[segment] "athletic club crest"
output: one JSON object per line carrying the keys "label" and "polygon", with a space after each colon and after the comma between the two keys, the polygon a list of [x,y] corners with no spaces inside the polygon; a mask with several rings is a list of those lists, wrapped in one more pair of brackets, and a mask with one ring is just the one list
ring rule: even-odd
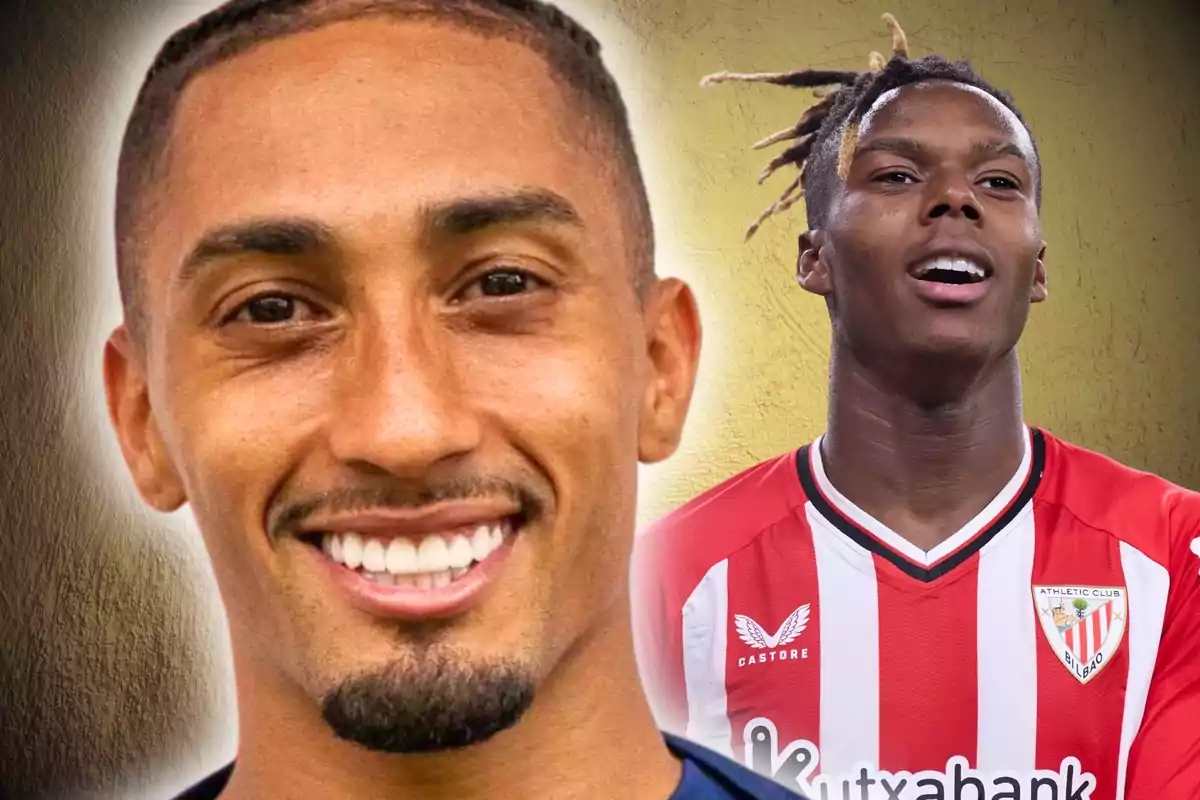
{"label": "athletic club crest", "polygon": [[1120,644],[1126,628],[1127,592],[1125,587],[1059,586],[1033,586],[1033,593],[1036,611],[1043,631],[1056,655],[1076,679],[1085,684],[1097,675],[1112,658]]}

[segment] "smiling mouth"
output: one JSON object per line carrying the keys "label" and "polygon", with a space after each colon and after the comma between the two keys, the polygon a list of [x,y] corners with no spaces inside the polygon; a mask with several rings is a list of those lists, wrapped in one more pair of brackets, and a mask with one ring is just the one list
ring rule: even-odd
{"label": "smiling mouth", "polygon": [[962,257],[937,257],[921,264],[911,273],[914,278],[922,281],[946,284],[968,284],[981,283],[989,277],[988,271],[982,266],[971,259]]}
{"label": "smiling mouth", "polygon": [[301,538],[303,542],[322,551],[325,558],[368,581],[384,586],[409,587],[420,589],[439,589],[463,580],[519,533],[520,521],[518,517],[506,517],[494,521],[416,536],[386,536],[353,532],[314,532]]}

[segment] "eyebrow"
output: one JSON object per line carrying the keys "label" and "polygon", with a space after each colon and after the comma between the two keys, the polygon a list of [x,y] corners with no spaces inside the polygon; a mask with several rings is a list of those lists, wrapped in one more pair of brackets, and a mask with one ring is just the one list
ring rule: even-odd
{"label": "eyebrow", "polygon": [[221,259],[252,254],[292,257],[335,250],[336,237],[330,228],[314,220],[303,218],[252,219],[218,227],[205,233],[184,259],[178,271],[177,280],[182,283],[192,281],[206,265]]}
{"label": "eyebrow", "polygon": [[1015,143],[996,140],[975,140],[971,146],[971,154],[982,159],[1004,156],[1012,156],[1028,162],[1027,154]]}
{"label": "eyebrow", "polygon": [[[932,161],[936,160],[933,151],[920,141],[909,138],[894,137],[871,140],[857,148],[855,155],[862,155],[873,152],[888,152],[918,160]],[[996,140],[976,140],[971,143],[970,150],[971,155],[981,160],[1003,156],[1017,157],[1028,164],[1030,160],[1016,143]]]}
{"label": "eyebrow", "polygon": [[534,223],[564,224],[582,228],[582,220],[576,208],[562,196],[546,189],[523,189],[514,192],[459,199],[427,207],[421,212],[423,229],[427,238],[437,240],[464,236],[495,226]]}
{"label": "eyebrow", "polygon": [[[337,235],[327,225],[306,217],[259,218],[232,223],[207,231],[182,261],[176,278],[181,283],[191,282],[208,265],[217,260],[255,254],[287,257],[337,251]],[[553,192],[539,189],[456,199],[424,207],[420,212],[422,230],[428,239],[438,240],[467,235],[496,225],[545,222],[583,227],[582,218],[571,202]]]}
{"label": "eyebrow", "polygon": [[[297,217],[255,219],[223,225],[206,232],[183,260],[176,278],[181,283],[191,282],[209,263],[228,258],[249,255],[262,255],[292,257],[337,251],[337,236],[331,228],[313,219]],[[582,227],[582,220],[576,208],[560,195],[545,189],[524,189],[509,193],[461,198],[424,207],[419,213],[421,228],[426,238],[436,240],[461,237],[498,225],[544,222]]]}

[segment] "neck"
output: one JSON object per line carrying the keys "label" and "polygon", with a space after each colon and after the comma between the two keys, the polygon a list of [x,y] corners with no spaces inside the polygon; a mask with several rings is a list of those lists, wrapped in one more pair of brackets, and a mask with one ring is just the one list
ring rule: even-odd
{"label": "neck", "polygon": [[231,781],[221,800],[266,797],[316,797],[357,800],[522,797],[570,798],[619,797],[641,800],[664,800],[672,794],[681,776],[681,765],[669,752],[644,699],[633,655],[628,603],[623,602],[567,652],[541,686],[533,706],[515,726],[480,744],[452,752],[416,755],[381,755],[334,738],[311,698],[263,664],[238,663],[239,756]]}
{"label": "neck", "polygon": [[856,505],[925,551],[947,539],[986,506],[1009,481],[1021,462],[1025,447],[1017,356],[1014,349],[963,384],[964,389],[953,397],[933,403],[915,398],[868,371],[847,352],[835,351],[831,364],[828,430],[822,442],[822,456],[830,482]]}

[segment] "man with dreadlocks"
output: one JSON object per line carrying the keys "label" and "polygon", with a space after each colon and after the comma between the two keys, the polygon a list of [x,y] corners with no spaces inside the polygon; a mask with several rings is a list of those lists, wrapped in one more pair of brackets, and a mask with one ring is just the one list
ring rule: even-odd
{"label": "man with dreadlocks", "polygon": [[747,232],[805,197],[809,230],[799,236],[798,282],[827,303],[833,329],[827,432],[814,443],[749,469],[684,506],[644,532],[634,559],[639,663],[661,722],[817,798],[941,800],[1197,800],[1200,790],[1200,496],[1024,425],[1016,347],[1032,303],[1046,299],[1045,249],[1039,220],[1041,165],[1032,136],[1010,98],[984,81],[964,62],[909,57],[904,34],[889,14],[894,53],[888,61],[872,53],[869,71],[710,76],[705,83],[745,80],[819,89],[821,99],[797,124],[756,144],[791,143],[761,176],[791,164],[802,171]]}

